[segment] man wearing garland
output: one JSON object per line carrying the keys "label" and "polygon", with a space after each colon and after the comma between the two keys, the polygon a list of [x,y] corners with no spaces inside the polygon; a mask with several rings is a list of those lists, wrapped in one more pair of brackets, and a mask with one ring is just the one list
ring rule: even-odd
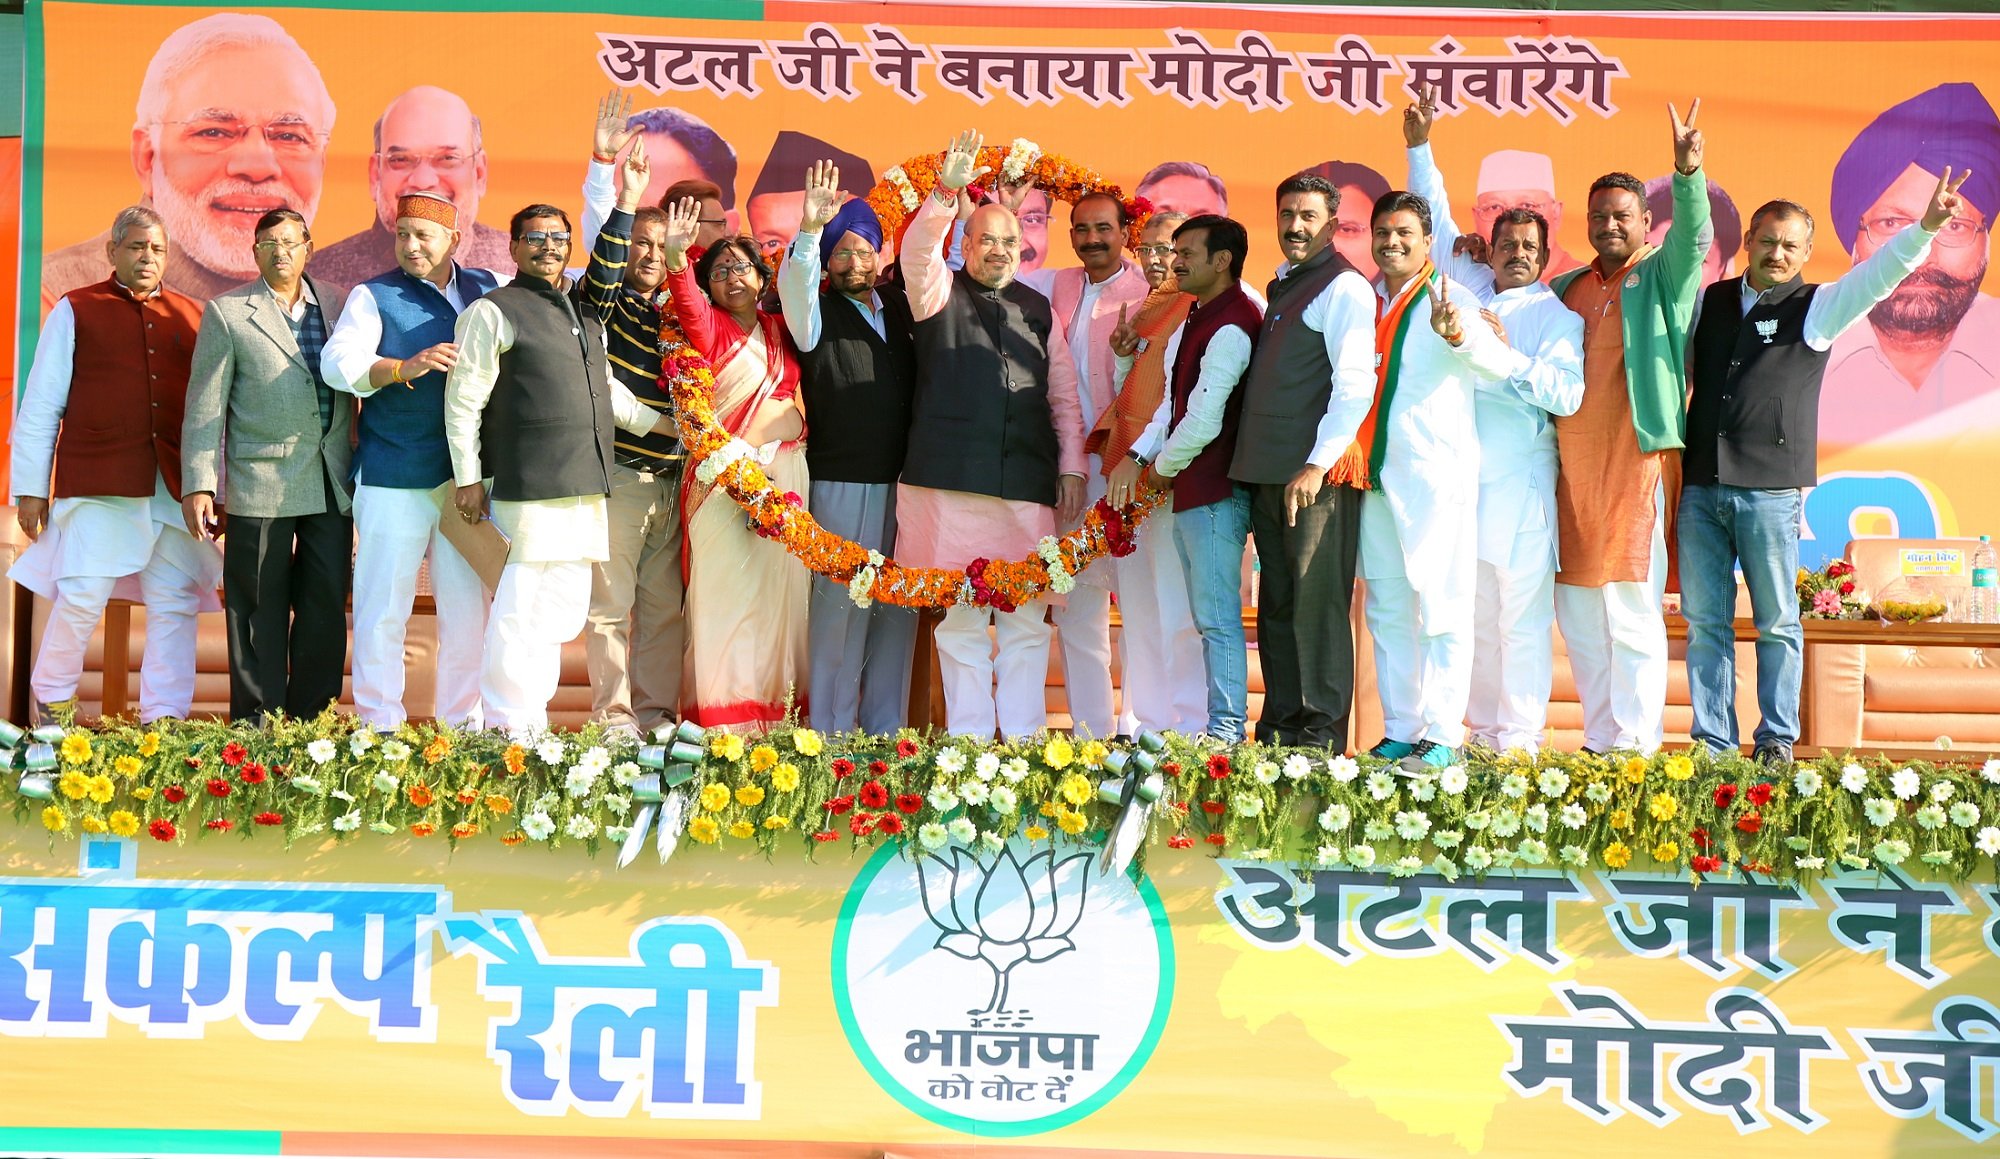
{"label": "man wearing garland", "polygon": [[[1023,232],[1014,212],[993,203],[975,209],[965,230],[965,268],[954,272],[946,265],[945,248],[956,214],[959,193],[986,171],[975,164],[982,137],[970,130],[953,139],[940,169],[938,186],[914,215],[900,251],[911,303],[918,368],[909,446],[897,493],[899,562],[918,567],[965,568],[977,603],[966,601],[950,607],[936,633],[951,733],[978,737],[1030,735],[1046,725],[1044,695],[1050,632],[1039,599],[1019,608],[984,581],[982,560],[1007,562],[1030,557],[1058,525],[1071,526],[1082,509],[1086,460],[1073,363],[1061,327],[1055,324],[1047,299],[1017,283]],[[989,619],[997,628],[998,658],[986,633]]]}
{"label": "man wearing garland", "polygon": [[418,570],[428,557],[439,631],[433,716],[450,724],[477,727],[481,721],[478,680],[488,599],[482,580],[439,529],[446,510],[440,488],[452,478],[444,415],[446,373],[457,363],[454,321],[467,306],[497,286],[496,274],[456,263],[457,210],[451,201],[428,192],[400,197],[395,225],[397,269],[363,283],[352,290],[322,354],[322,374],[329,386],[361,398],[352,507],[357,535],[353,592],[353,685],[356,713],[363,721],[385,730],[404,722],[405,636],[414,601]]}
{"label": "man wearing garland", "polygon": [[[841,201],[840,169],[822,160],[806,176],[800,230],[791,241],[776,280],[785,319],[799,353],[807,412],[815,417],[806,451],[811,480],[809,507],[820,527],[887,558],[896,555],[896,481],[904,465],[917,372],[909,298],[898,285],[876,282],[883,236],[882,225],[864,198]],[[879,602],[859,607],[844,584],[815,575],[809,610],[810,708],[812,726],[823,732],[892,733],[906,723],[917,619],[914,610]]]}

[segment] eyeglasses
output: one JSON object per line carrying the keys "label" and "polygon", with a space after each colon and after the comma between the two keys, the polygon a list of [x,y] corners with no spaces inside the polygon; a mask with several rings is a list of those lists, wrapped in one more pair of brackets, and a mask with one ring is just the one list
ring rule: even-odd
{"label": "eyeglasses", "polygon": [[1045,227],[1050,219],[1046,212],[1022,213],[1017,219],[1024,227],[1033,228]]}
{"label": "eyeglasses", "polygon": [[1539,214],[1546,218],[1550,216],[1554,207],[1554,203],[1535,201],[1526,201],[1509,204],[1492,201],[1480,201],[1475,204],[1475,213],[1482,217],[1495,217],[1511,209],[1522,209]]}
{"label": "eyeglasses", "polygon": [[300,118],[282,117],[260,125],[248,124],[236,118],[219,116],[155,122],[158,126],[171,126],[179,130],[178,143],[188,150],[199,153],[218,153],[232,149],[256,132],[274,153],[289,157],[311,156],[323,149],[323,142],[313,127]]}
{"label": "eyeglasses", "polygon": [[1155,245],[1141,245],[1134,248],[1134,253],[1142,259],[1158,257],[1160,258],[1171,257],[1174,248],[1168,244],[1157,244]]}
{"label": "eyeglasses", "polygon": [[395,149],[378,154],[387,168],[396,173],[410,173],[427,163],[434,171],[445,172],[454,171],[472,162],[479,155],[477,150],[470,154],[450,149],[428,153]]}
{"label": "eyeglasses", "polygon": [[535,248],[549,248],[567,246],[571,239],[571,233],[564,231],[526,231],[519,236],[519,241]]}
{"label": "eyeglasses", "polygon": [[876,257],[874,250],[864,249],[841,249],[833,251],[829,256],[829,260],[843,260],[851,262],[872,262]]}
{"label": "eyeglasses", "polygon": [[740,278],[745,278],[756,268],[753,264],[746,262],[737,262],[728,264],[718,264],[712,267],[708,275],[708,281],[713,282],[723,282],[733,277]]}
{"label": "eyeglasses", "polygon": [[281,252],[290,254],[302,249],[309,245],[309,241],[282,241],[274,239],[259,240],[253,244],[253,249],[258,252],[266,254]]}
{"label": "eyeglasses", "polygon": [[[1988,229],[1988,223],[1975,223],[1964,218],[1954,217],[1939,230],[1934,243],[1944,248],[1963,248],[1972,244],[1978,235]],[[1878,245],[1885,244],[1916,220],[1910,217],[1895,215],[1885,215],[1863,221],[1864,226],[1870,238]]]}

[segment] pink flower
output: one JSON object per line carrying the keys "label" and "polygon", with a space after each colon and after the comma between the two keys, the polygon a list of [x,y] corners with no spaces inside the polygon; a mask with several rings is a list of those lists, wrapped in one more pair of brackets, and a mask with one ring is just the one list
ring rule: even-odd
{"label": "pink flower", "polygon": [[1833,618],[1841,613],[1841,602],[1839,593],[1832,590],[1821,590],[1814,596],[1813,610],[1816,614]]}

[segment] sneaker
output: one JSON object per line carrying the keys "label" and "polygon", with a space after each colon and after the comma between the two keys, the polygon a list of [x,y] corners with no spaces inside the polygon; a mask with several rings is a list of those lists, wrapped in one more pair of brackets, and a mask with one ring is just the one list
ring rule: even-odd
{"label": "sneaker", "polygon": [[1409,756],[1416,750],[1417,746],[1410,743],[1393,740],[1385,737],[1369,750],[1366,755],[1388,761],[1399,761]]}
{"label": "sneaker", "polygon": [[1455,749],[1429,740],[1422,740],[1413,745],[1410,753],[1401,760],[1400,767],[1406,772],[1421,773],[1444,768],[1456,762],[1459,756]]}
{"label": "sneaker", "polygon": [[1759,765],[1778,770],[1789,768],[1793,762],[1793,755],[1790,745],[1779,742],[1767,742],[1757,746],[1753,755],[1753,761]]}

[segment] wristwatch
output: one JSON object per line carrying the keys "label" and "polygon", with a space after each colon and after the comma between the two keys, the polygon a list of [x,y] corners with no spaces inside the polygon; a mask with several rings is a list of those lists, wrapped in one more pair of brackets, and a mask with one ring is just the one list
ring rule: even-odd
{"label": "wristwatch", "polygon": [[1152,460],[1136,450],[1132,450],[1128,452],[1128,456],[1139,468],[1143,470],[1149,467]]}

